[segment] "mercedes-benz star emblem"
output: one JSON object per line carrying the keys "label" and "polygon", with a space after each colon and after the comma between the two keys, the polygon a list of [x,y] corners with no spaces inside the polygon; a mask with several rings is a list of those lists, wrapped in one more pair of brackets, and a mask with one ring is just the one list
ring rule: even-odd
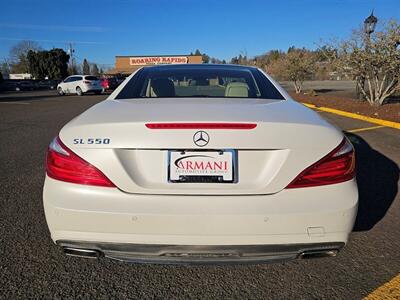
{"label": "mercedes-benz star emblem", "polygon": [[208,134],[204,131],[199,131],[194,134],[193,139],[194,142],[197,146],[202,147],[206,146],[209,142],[210,139]]}

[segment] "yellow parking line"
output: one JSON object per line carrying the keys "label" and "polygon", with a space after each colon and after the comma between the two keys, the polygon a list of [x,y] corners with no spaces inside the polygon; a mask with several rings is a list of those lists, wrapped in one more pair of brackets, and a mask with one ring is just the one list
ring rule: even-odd
{"label": "yellow parking line", "polygon": [[386,126],[379,125],[378,126],[374,126],[363,128],[354,129],[350,130],[346,130],[346,132],[350,132],[351,133],[365,131],[377,129],[385,127]]}
{"label": "yellow parking line", "polygon": [[303,105],[307,107],[315,109],[319,109],[319,106],[318,106],[311,104],[302,102]]}
{"label": "yellow parking line", "polygon": [[339,115],[346,117],[360,120],[380,125],[397,129],[400,129],[400,123],[381,119],[369,117],[357,114],[330,108],[326,107],[321,107],[311,104],[305,103],[301,103],[304,105],[310,108],[317,109],[321,111],[327,112]]}
{"label": "yellow parking line", "polygon": [[400,274],[396,276],[391,280],[378,288],[368,295],[368,296],[364,298],[364,300],[391,299],[400,299]]}

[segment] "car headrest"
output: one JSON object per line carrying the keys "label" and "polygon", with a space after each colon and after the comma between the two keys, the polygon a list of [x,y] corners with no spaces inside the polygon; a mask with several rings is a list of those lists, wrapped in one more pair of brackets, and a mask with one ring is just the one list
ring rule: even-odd
{"label": "car headrest", "polygon": [[225,97],[242,97],[247,98],[249,94],[249,88],[247,84],[242,82],[230,82],[232,83],[228,83],[225,90]]}
{"label": "car headrest", "polygon": [[156,79],[152,79],[151,82],[151,96],[156,97],[174,97],[175,95],[175,88],[173,83],[170,79],[166,78],[158,78]]}

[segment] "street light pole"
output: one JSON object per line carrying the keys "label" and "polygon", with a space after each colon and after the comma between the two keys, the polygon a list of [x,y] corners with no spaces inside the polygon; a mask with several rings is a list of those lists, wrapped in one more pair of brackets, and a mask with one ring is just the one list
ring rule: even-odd
{"label": "street light pole", "polygon": [[370,36],[375,30],[376,25],[378,21],[378,18],[373,15],[373,11],[372,11],[370,16],[365,19],[364,22],[364,31],[367,35],[369,39],[370,37]]}
{"label": "street light pole", "polygon": [[[378,21],[378,18],[373,15],[373,11],[372,11],[370,16],[367,17],[364,21],[364,32],[366,36],[365,43],[365,50],[369,52],[369,48],[371,39],[371,35],[375,30],[376,25]],[[363,100],[363,96],[360,90],[359,89],[359,85],[364,88],[365,81],[365,77],[360,77],[359,79],[358,77],[359,83],[360,84],[356,86],[356,92],[358,96],[359,100]]]}

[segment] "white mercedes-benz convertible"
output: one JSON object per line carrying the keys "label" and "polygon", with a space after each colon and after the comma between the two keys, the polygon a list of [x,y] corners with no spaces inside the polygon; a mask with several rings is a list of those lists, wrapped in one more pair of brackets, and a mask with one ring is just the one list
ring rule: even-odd
{"label": "white mercedes-benz convertible", "polygon": [[252,67],[225,65],[186,65],[146,66],[133,74],[104,101],[94,106],[65,125],[49,146],[46,163],[46,176],[43,194],[45,213],[52,238],[67,254],[88,257],[106,257],[133,262],[180,263],[264,262],[308,257],[333,256],[346,244],[357,213],[358,193],[355,178],[355,164],[354,149],[343,133],[323,120],[319,115],[293,100],[275,81],[259,69]]}

